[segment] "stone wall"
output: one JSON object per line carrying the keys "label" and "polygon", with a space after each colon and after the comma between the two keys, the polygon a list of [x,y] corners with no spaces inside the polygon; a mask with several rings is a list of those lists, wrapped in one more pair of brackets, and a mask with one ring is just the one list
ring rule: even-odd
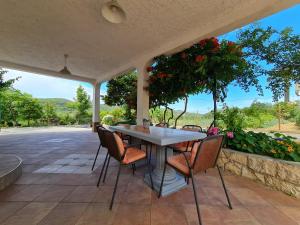
{"label": "stone wall", "polygon": [[222,149],[218,162],[218,165],[224,169],[233,173],[237,175],[243,176],[262,183],[275,189],[300,199],[300,163],[296,162],[291,162],[258,155],[245,153],[236,151],[229,149]]}

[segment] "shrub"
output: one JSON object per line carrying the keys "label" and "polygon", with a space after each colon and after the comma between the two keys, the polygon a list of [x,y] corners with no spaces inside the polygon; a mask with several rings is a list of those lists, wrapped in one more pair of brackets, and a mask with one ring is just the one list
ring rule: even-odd
{"label": "shrub", "polygon": [[108,114],[112,115],[115,121],[118,120],[122,120],[124,117],[125,112],[124,108],[118,107],[115,108]]}
{"label": "shrub", "polygon": [[295,121],[297,126],[300,127],[300,112],[296,117]]}
{"label": "shrub", "polygon": [[251,131],[247,132],[241,130],[234,133],[234,138],[230,139],[231,138],[226,138],[225,146],[236,150],[251,153],[270,156],[270,157],[283,159],[285,160],[296,161],[300,162],[300,146],[295,142],[293,137],[277,133],[274,134],[275,138],[272,137],[264,133],[256,133]]}
{"label": "shrub", "polygon": [[115,123],[114,118],[112,115],[107,115],[105,116],[104,116],[101,122],[103,124],[109,125],[113,125]]}
{"label": "shrub", "polygon": [[245,127],[244,116],[244,115],[237,107],[229,108],[226,107],[222,112],[218,114],[218,125],[219,123],[221,127],[229,131],[237,131],[241,130]]}
{"label": "shrub", "polygon": [[60,116],[59,117],[59,124],[62,125],[72,125],[76,123],[76,120],[74,116],[71,116],[71,115],[67,113],[68,114],[64,114]]}

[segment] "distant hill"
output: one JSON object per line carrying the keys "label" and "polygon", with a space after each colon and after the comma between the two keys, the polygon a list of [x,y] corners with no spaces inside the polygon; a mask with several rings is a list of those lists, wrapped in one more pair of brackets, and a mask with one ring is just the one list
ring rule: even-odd
{"label": "distant hill", "polygon": [[67,107],[68,102],[69,103],[73,101],[67,99],[61,98],[42,98],[38,99],[42,105],[44,105],[48,103],[54,105],[54,106],[56,109],[58,113],[63,112],[68,112],[72,111]]}
{"label": "distant hill", "polygon": [[[44,105],[48,103],[53,104],[56,109],[58,113],[71,112],[73,111],[69,109],[67,105],[73,101],[67,99],[61,98],[40,98],[38,99],[41,104]],[[100,105],[100,110],[111,111],[111,110],[116,107],[113,107],[103,104]]]}

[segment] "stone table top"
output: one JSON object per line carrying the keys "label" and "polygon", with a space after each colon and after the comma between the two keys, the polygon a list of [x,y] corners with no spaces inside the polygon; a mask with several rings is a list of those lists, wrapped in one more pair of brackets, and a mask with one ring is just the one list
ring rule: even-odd
{"label": "stone table top", "polygon": [[206,136],[206,134],[198,132],[189,131],[176,129],[157,127],[151,126],[148,128],[144,128],[143,126],[135,125],[120,125],[116,126],[109,126],[109,129],[113,131],[121,132],[121,133],[129,135],[136,138],[148,141],[157,145],[164,146],[172,144],[174,144],[186,141],[191,141],[195,140],[204,139]]}

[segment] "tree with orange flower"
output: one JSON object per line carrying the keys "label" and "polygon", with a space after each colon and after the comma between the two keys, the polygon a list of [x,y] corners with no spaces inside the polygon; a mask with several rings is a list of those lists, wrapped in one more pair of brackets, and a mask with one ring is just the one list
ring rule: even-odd
{"label": "tree with orange flower", "polygon": [[175,54],[167,56],[163,55],[154,59],[153,66],[148,69],[150,75],[149,82],[149,89],[152,106],[165,106],[173,103],[179,100],[186,98],[186,96],[196,94],[201,92],[213,94],[214,112],[214,119],[213,124],[216,125],[217,103],[219,101],[223,102],[227,96],[227,89],[228,85],[234,83],[240,86],[248,92],[250,86],[256,86],[258,91],[262,91],[258,83],[257,74],[254,67],[250,63],[245,60],[240,46],[233,42],[224,40],[220,42],[217,38],[213,37],[202,40],[189,48]]}

